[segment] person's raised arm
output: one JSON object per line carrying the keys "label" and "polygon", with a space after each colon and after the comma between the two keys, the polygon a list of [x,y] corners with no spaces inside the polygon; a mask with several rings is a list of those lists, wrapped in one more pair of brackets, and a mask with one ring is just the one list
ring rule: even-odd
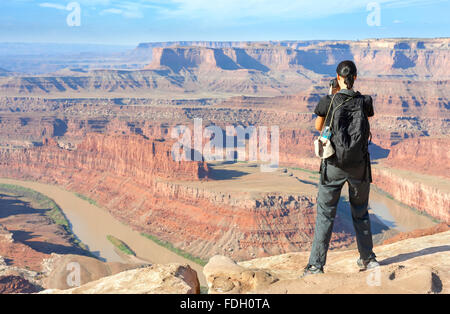
{"label": "person's raised arm", "polygon": [[315,123],[315,127],[319,132],[322,131],[323,126],[325,121],[325,117],[318,116],[316,119]]}

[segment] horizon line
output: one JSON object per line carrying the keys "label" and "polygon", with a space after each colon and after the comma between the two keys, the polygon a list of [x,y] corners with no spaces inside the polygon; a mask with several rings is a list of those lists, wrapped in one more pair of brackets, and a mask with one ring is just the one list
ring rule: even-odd
{"label": "horizon line", "polygon": [[450,37],[442,36],[437,36],[435,37],[378,37],[355,39],[279,39],[257,40],[187,40],[177,40],[155,41],[140,41],[136,43],[132,44],[120,43],[103,43],[81,42],[50,42],[42,41],[44,42],[14,41],[0,41],[0,44],[40,44],[63,45],[86,45],[109,46],[137,46],[141,44],[156,43],[165,43],[188,42],[207,42],[226,43],[230,42],[241,43],[258,43],[281,42],[300,42],[319,41],[323,42],[330,41],[349,41],[353,42],[375,40],[417,40],[424,39],[422,40],[441,39],[450,39]]}

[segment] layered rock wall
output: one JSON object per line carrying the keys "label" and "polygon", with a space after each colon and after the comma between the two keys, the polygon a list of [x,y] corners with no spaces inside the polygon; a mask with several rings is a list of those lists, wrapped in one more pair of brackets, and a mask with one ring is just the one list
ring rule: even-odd
{"label": "layered rock wall", "polygon": [[450,178],[450,143],[447,138],[428,138],[414,138],[405,140],[391,147],[389,155],[387,159],[384,163],[392,167],[404,169],[443,177]]}
{"label": "layered rock wall", "polygon": [[0,152],[3,167],[12,171],[29,169],[29,173],[39,173],[43,176],[54,174],[58,171],[84,171],[107,172],[120,176],[128,176],[147,184],[153,181],[154,177],[196,180],[207,177],[208,170],[206,164],[194,162],[180,162],[174,161],[171,155],[172,143],[147,140],[141,136],[136,135],[124,136],[105,136],[101,134],[90,134],[78,146],[75,150],[67,150],[59,147],[56,141],[52,139],[45,141],[43,146],[29,149],[7,149]]}

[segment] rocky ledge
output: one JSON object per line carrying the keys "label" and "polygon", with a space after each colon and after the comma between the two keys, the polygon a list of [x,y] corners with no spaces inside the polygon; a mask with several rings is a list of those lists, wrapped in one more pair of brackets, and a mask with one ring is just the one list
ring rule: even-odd
{"label": "rocky ledge", "polygon": [[356,265],[358,254],[356,250],[329,253],[325,274],[311,275],[300,279],[308,259],[308,252],[291,253],[275,256],[255,259],[237,263],[224,256],[215,255],[203,269],[208,283],[209,293],[319,293],[450,293],[450,285],[450,231],[433,235],[405,240],[391,244],[379,246],[374,249],[381,266],[369,271],[360,272]]}
{"label": "rocky ledge", "polygon": [[[225,256],[215,255],[203,269],[210,294],[259,294],[274,293],[278,294],[295,293],[377,293],[448,294],[450,290],[450,230],[441,233],[415,238],[411,238],[390,244],[376,246],[374,250],[380,263],[380,267],[362,272],[356,266],[357,250],[329,252],[325,274],[313,275],[301,278],[302,273],[308,258],[308,252],[292,253],[255,259],[237,263]],[[46,290],[39,292],[46,294],[183,294],[200,294],[200,287],[197,274],[190,266],[175,263],[167,264],[135,265],[136,268],[115,273],[109,264],[110,274],[96,279],[88,276],[88,282],[82,282],[81,286],[69,289],[62,284],[57,288],[48,288],[58,286],[59,279],[68,277],[58,266],[50,275],[45,270],[42,274],[47,274],[46,284],[42,285],[42,279],[37,286],[39,274],[6,265],[0,258],[0,290],[4,293],[32,293],[40,290],[38,286],[48,286]],[[74,257],[53,256],[58,259],[57,264],[63,264]],[[92,263],[84,264],[93,267]]]}

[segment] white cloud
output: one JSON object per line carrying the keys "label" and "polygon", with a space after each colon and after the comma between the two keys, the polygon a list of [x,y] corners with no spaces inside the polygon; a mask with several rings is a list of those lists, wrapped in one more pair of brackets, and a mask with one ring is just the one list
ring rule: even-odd
{"label": "white cloud", "polygon": [[143,12],[145,8],[141,3],[125,2],[121,2],[123,3],[117,3],[111,8],[105,9],[100,12],[101,15],[108,14],[112,14],[121,15],[126,18],[143,18],[144,16]]}
{"label": "white cloud", "polygon": [[71,3],[69,2],[74,2],[78,3],[82,6],[88,7],[101,6],[106,6],[111,4],[111,0],[68,0],[63,2],[67,3],[65,5],[61,4],[53,3],[46,2],[37,4],[41,7],[48,8],[52,8],[62,10],[66,10],[67,4]]}
{"label": "white cloud", "polygon": [[395,1],[388,1],[390,2],[386,4],[386,7],[391,8],[400,8],[416,6],[426,5],[449,1],[447,0],[397,0]]}
{"label": "white cloud", "polygon": [[52,8],[60,10],[66,10],[66,6],[64,5],[52,3],[44,2],[46,3],[40,3],[39,6],[41,7],[48,8]]}
{"label": "white cloud", "polygon": [[114,14],[122,14],[123,12],[124,11],[116,8],[109,8],[111,9],[106,9],[101,11],[101,14],[109,14],[107,13]]}

